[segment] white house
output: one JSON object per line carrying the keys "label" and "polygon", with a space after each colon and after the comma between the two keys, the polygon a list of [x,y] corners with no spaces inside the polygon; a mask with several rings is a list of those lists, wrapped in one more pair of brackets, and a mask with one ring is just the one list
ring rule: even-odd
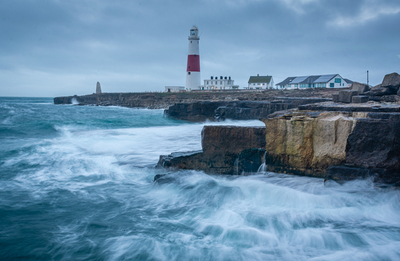
{"label": "white house", "polygon": [[339,74],[331,74],[329,75],[315,75],[311,76],[289,77],[285,79],[285,80],[281,82],[276,84],[277,89],[294,89],[317,88],[342,88],[349,87],[351,81],[347,79],[342,78]]}
{"label": "white house", "polygon": [[239,86],[238,85],[234,85],[234,80],[229,76],[230,77],[224,76],[226,77],[220,76],[221,77],[215,76],[216,77],[211,76],[210,79],[205,79],[204,81],[204,85],[202,86],[200,86],[200,90],[235,90],[239,88]]}
{"label": "white house", "polygon": [[185,87],[181,86],[165,86],[165,92],[184,92],[186,91]]}
{"label": "white house", "polygon": [[274,88],[274,84],[273,77],[271,76],[259,76],[259,74],[256,75],[258,76],[250,76],[249,80],[248,81],[248,87],[245,87],[245,89],[272,89]]}

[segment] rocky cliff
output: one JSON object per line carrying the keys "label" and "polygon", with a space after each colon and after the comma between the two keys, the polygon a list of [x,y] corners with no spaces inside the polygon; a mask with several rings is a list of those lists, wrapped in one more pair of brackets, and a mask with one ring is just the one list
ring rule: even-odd
{"label": "rocky cliff", "polygon": [[343,105],[332,103],[326,103],[300,106],[300,109],[295,109],[273,113],[263,120],[267,128],[254,127],[206,126],[202,132],[202,151],[183,153],[176,153],[166,156],[161,156],[158,165],[163,167],[202,170],[208,173],[231,174],[240,174],[248,172],[256,172],[262,163],[266,164],[267,170],[280,173],[304,175],[337,180],[347,180],[361,177],[374,176],[378,180],[391,183],[399,182],[400,178],[400,105],[387,105],[370,102],[366,104]]}
{"label": "rocky cliff", "polygon": [[[375,107],[370,102],[369,111],[367,105],[353,106],[342,106],[343,111],[339,111],[340,106],[334,105],[330,107],[325,105],[323,110],[312,111],[308,110],[292,110],[276,113],[263,120],[266,126],[266,163],[270,171],[292,174],[305,175],[336,179],[349,179],[361,176],[376,175],[382,180],[389,182],[399,181],[400,175],[400,112],[385,112],[388,108]],[[393,105],[388,107],[394,111],[398,111],[400,106]],[[301,109],[310,108],[310,106],[305,106]],[[384,112],[375,112],[380,109]],[[343,175],[347,172],[352,174]]]}

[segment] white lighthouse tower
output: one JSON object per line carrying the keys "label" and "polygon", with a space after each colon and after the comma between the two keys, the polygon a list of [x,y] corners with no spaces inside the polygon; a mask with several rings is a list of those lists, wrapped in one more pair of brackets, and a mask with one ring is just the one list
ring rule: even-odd
{"label": "white lighthouse tower", "polygon": [[198,28],[194,25],[190,30],[190,34],[188,38],[189,42],[188,55],[187,65],[186,84],[186,88],[188,91],[195,90],[199,89],[200,83],[200,66],[199,47],[199,43]]}

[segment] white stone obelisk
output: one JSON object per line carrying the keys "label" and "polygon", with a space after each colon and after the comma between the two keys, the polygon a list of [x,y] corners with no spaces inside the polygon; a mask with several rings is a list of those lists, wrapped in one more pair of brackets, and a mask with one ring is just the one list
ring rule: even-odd
{"label": "white stone obelisk", "polygon": [[96,94],[101,94],[102,93],[100,84],[101,83],[97,82],[96,87]]}

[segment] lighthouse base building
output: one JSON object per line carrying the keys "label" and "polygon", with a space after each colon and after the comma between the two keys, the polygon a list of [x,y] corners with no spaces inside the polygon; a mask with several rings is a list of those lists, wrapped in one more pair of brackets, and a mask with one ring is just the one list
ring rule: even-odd
{"label": "lighthouse base building", "polygon": [[211,90],[236,90],[240,87],[238,85],[234,85],[234,80],[229,76],[230,77],[224,76],[226,77],[220,76],[221,77],[215,76],[216,77],[211,76],[210,79],[205,79],[204,81],[204,85],[202,86],[200,86],[200,90],[206,90],[204,91]]}

